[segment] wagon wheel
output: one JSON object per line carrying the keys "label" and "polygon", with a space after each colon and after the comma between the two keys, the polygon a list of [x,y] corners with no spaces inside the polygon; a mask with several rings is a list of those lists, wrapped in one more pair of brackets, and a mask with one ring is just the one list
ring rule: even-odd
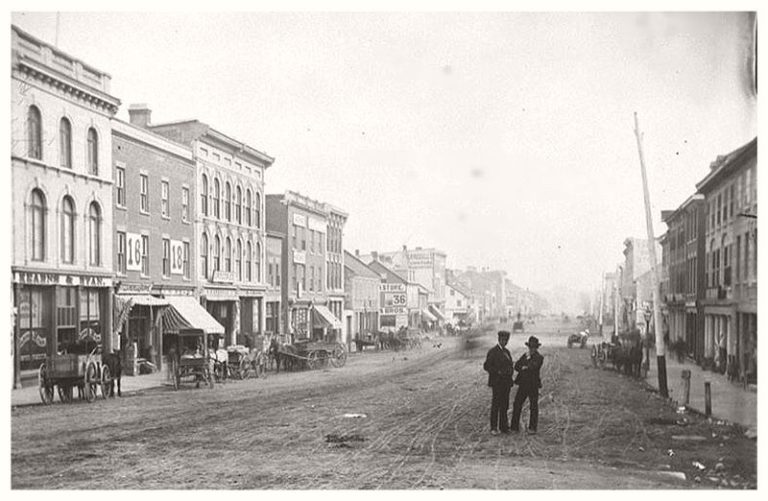
{"label": "wagon wheel", "polygon": [[332,366],[338,368],[342,367],[346,364],[347,355],[346,350],[341,345],[337,345],[333,350],[330,360]]}
{"label": "wagon wheel", "polygon": [[106,364],[102,366],[101,381],[101,390],[102,398],[106,399],[113,396],[112,378],[111,373],[109,368]]}
{"label": "wagon wheel", "polygon": [[94,401],[96,397],[97,390],[98,384],[98,372],[96,366],[93,362],[89,362],[86,368],[84,383],[85,382],[84,388],[86,400],[90,403]]}
{"label": "wagon wheel", "polygon": [[316,351],[312,351],[308,353],[306,362],[307,364],[308,369],[312,370],[318,368],[320,363],[318,359],[318,354]]}
{"label": "wagon wheel", "polygon": [[247,358],[243,358],[240,362],[238,367],[237,374],[239,379],[246,379],[251,376],[252,368],[252,362]]}
{"label": "wagon wheel", "polygon": [[45,405],[50,405],[53,401],[54,395],[54,391],[53,384],[48,380],[47,373],[47,369],[45,363],[40,366],[38,375],[39,391],[42,400]]}

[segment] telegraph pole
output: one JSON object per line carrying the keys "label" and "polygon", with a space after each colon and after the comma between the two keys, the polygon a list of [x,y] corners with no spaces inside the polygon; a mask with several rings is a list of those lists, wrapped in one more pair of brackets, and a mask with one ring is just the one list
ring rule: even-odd
{"label": "telegraph pole", "polygon": [[637,112],[634,113],[635,132],[639,154],[644,196],[645,212],[647,231],[649,254],[651,269],[653,300],[653,312],[656,347],[659,389],[661,396],[667,398],[668,394],[666,370],[665,349],[662,330],[662,323],[660,305],[660,298],[659,277],[651,211],[651,207],[642,143],[642,134],[639,129]]}
{"label": "telegraph pole", "polygon": [[599,334],[602,338],[603,326],[603,312],[604,306],[605,284],[605,273],[603,273],[601,277],[600,297],[599,308],[598,323],[599,321]]}

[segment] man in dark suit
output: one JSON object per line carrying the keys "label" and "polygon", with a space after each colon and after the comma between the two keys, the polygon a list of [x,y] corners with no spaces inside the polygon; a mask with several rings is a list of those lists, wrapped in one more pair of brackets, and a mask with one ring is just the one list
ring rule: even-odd
{"label": "man in dark suit", "polygon": [[538,418],[538,406],[539,390],[541,386],[540,370],[543,363],[543,356],[537,352],[541,342],[535,336],[531,336],[526,344],[528,347],[528,352],[522,355],[516,362],[514,368],[518,373],[515,383],[519,386],[513,404],[513,414],[510,426],[512,431],[519,431],[519,423],[523,404],[528,398],[530,409],[530,416],[528,428],[529,433],[534,434],[537,432]]}
{"label": "man in dark suit", "polygon": [[507,331],[498,331],[498,344],[489,350],[483,368],[489,373],[488,384],[492,389],[491,413],[490,418],[491,434],[496,435],[509,432],[507,413],[509,406],[509,396],[513,381],[513,361],[510,353],[505,347],[511,334]]}

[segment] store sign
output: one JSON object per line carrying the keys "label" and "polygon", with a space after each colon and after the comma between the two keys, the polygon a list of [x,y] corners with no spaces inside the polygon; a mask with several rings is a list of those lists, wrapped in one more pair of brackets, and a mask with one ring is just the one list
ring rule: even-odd
{"label": "store sign", "polygon": [[383,300],[383,306],[388,307],[405,307],[407,304],[407,297],[405,293],[385,293]]}
{"label": "store sign", "polygon": [[217,299],[222,300],[236,300],[238,296],[236,294],[234,290],[230,289],[217,289],[205,288],[204,291],[204,296],[209,300]]}
{"label": "store sign", "polygon": [[404,306],[386,306],[381,308],[380,309],[380,315],[407,315],[407,308]]}
{"label": "store sign", "polygon": [[142,267],[143,253],[142,241],[141,234],[131,233],[126,233],[126,269],[130,271],[141,271]]}
{"label": "store sign", "polygon": [[27,285],[53,285],[76,286],[80,285],[86,287],[108,287],[112,285],[112,279],[108,277],[77,275],[69,275],[48,273],[26,272],[14,272],[14,282]]}
{"label": "store sign", "polygon": [[176,240],[170,240],[171,262],[171,274],[183,275],[184,242]]}
{"label": "store sign", "polygon": [[399,292],[406,293],[406,288],[405,284],[399,283],[381,283],[380,286],[380,292],[384,293],[391,292]]}
{"label": "store sign", "polygon": [[234,273],[220,270],[217,270],[213,272],[212,281],[216,283],[234,283]]}
{"label": "store sign", "polygon": [[433,256],[432,252],[414,251],[412,252],[408,252],[408,261],[409,267],[414,268],[431,268],[433,265]]}
{"label": "store sign", "polygon": [[306,264],[306,251],[293,250],[293,262],[299,264]]}
{"label": "store sign", "polygon": [[305,215],[294,213],[293,216],[293,224],[297,226],[304,227],[308,226],[307,225],[307,219]]}
{"label": "store sign", "polygon": [[309,229],[319,232],[324,233],[326,232],[326,225],[325,221],[318,219],[309,217],[308,224]]}

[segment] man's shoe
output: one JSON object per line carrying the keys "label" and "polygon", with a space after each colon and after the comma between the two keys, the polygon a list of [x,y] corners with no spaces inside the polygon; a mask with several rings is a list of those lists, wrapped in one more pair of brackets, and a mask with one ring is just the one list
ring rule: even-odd
{"label": "man's shoe", "polygon": [[537,430],[535,429],[528,429],[527,432],[529,435],[533,435],[537,434]]}
{"label": "man's shoe", "polygon": [[490,432],[490,434],[495,436],[498,435],[499,435],[499,431],[494,429],[493,428]]}

